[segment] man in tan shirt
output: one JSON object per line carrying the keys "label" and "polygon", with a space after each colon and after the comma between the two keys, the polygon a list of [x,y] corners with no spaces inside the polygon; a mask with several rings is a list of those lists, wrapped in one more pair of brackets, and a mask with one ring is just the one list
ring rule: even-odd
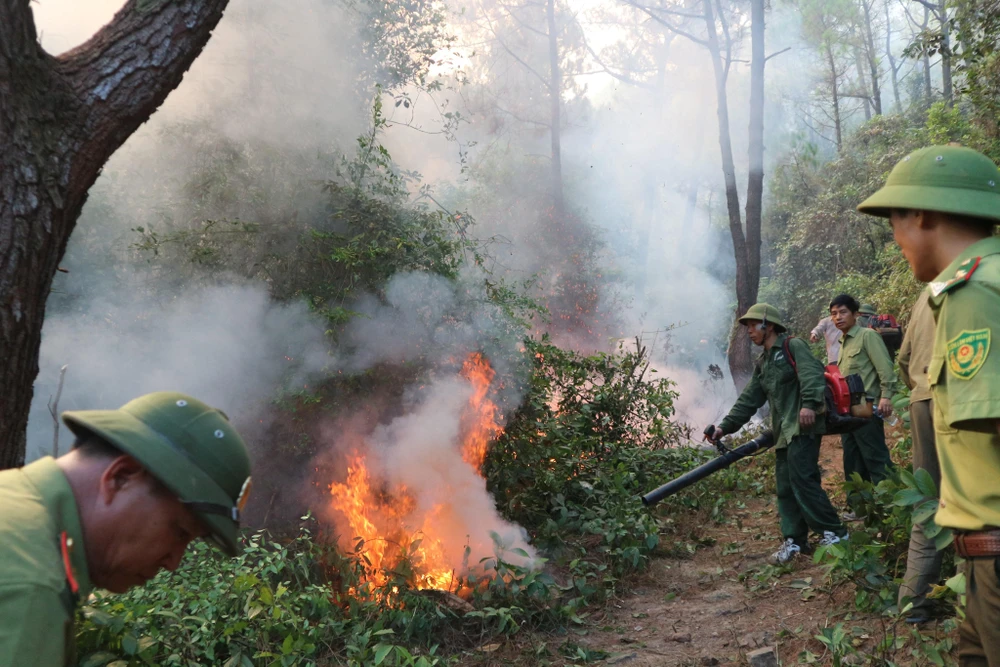
{"label": "man in tan shirt", "polygon": [[[941,484],[941,473],[935,445],[932,395],[927,376],[932,355],[935,332],[934,318],[927,299],[927,292],[922,292],[913,307],[909,324],[898,357],[901,379],[910,388],[910,428],[912,439],[912,466],[914,473],[922,467],[930,474],[937,488]],[[937,550],[934,540],[925,536],[921,525],[914,523],[911,532],[906,572],[899,591],[900,609],[908,598],[914,605],[906,620],[912,624],[930,620],[930,607],[926,595],[939,580],[943,554]]]}

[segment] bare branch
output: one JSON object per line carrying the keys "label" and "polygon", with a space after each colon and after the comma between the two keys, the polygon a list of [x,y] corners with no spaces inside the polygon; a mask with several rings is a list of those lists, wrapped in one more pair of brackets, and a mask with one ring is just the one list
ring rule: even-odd
{"label": "bare branch", "polygon": [[653,20],[669,31],[675,34],[686,38],[693,42],[703,46],[708,46],[707,40],[701,39],[686,31],[681,29],[668,21],[652,13],[649,8],[643,6],[638,4],[632,0],[623,0],[628,4],[633,7],[646,14]]}
{"label": "bare branch", "polygon": [[493,23],[485,13],[485,9],[483,9],[488,24],[497,42],[511,57],[525,68],[529,73],[538,78],[545,88],[551,92],[551,85],[549,81],[526,62],[511,49],[506,44],[499,35],[493,25]]}
{"label": "bare branch", "polygon": [[584,45],[587,50],[601,68],[603,72],[622,82],[642,88],[651,90],[653,87],[647,83],[633,78],[627,75],[613,71],[602,59],[591,46],[586,38],[583,39]]}
{"label": "bare branch", "polygon": [[547,39],[548,34],[528,24],[514,13],[513,9],[503,4],[498,5],[503,9],[520,25],[527,30]]}
{"label": "bare branch", "polygon": [[108,158],[164,101],[202,50],[221,17],[228,0],[129,0],[110,22],[86,43],[60,56],[56,63],[57,70],[69,83],[76,97],[81,103],[79,126],[73,134],[84,137],[73,170],[83,178],[89,175],[93,177]]}
{"label": "bare branch", "polygon": [[934,16],[937,20],[943,22],[943,20],[938,7],[935,3],[929,2],[929,0],[914,0],[918,3],[929,9]]}
{"label": "bare branch", "polygon": [[775,57],[791,50],[792,47],[788,47],[786,48],[771,54],[765,57],[765,62],[766,62]]}

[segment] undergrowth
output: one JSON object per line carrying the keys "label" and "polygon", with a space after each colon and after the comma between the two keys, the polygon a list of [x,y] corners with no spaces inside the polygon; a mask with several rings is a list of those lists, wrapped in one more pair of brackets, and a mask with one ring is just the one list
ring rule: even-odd
{"label": "undergrowth", "polygon": [[[530,629],[563,633],[586,626],[589,613],[626,588],[629,575],[645,568],[654,552],[688,548],[690,535],[677,535],[675,515],[698,513],[721,520],[726,505],[739,505],[745,496],[769,491],[768,465],[735,466],[664,502],[654,513],[641,505],[639,495],[714,457],[715,453],[681,445],[686,430],[672,420],[675,393],[669,379],[654,377],[641,344],[612,354],[584,356],[562,350],[545,340],[527,340],[525,352],[531,360],[525,401],[509,417],[504,433],[491,450],[483,473],[502,513],[525,527],[542,557],[539,569],[529,569],[506,562],[507,549],[495,538],[495,556],[484,563],[489,576],[463,581],[466,598],[412,589],[413,573],[407,553],[376,590],[366,583],[370,568],[362,541],[353,553],[342,553],[316,536],[313,522],[305,516],[297,538],[279,542],[262,531],[248,537],[244,554],[229,560],[203,545],[196,546],[175,573],[163,573],[144,587],[116,596],[97,595],[87,603],[77,636],[83,665],[239,666],[344,664],[349,665],[444,665],[458,660],[462,654]],[[557,656],[582,663],[603,656],[564,641]],[[546,664],[547,656],[539,654],[536,664]]]}

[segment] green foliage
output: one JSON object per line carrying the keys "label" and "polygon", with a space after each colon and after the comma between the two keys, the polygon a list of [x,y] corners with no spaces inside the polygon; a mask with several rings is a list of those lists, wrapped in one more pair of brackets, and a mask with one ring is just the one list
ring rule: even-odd
{"label": "green foliage", "polygon": [[[231,144],[222,139],[203,147],[202,169],[191,174],[187,189],[198,203],[190,223],[167,220],[164,225],[135,227],[140,239],[132,246],[158,275],[170,266],[170,279],[161,283],[164,290],[174,289],[179,283],[210,282],[235,276],[267,283],[273,296],[279,300],[304,299],[336,329],[355,316],[349,306],[360,294],[379,294],[392,274],[417,270],[454,279],[474,244],[463,234],[471,219],[458,228],[451,214],[412,201],[408,189],[419,180],[419,174],[398,169],[379,139],[387,126],[380,93],[374,100],[369,131],[357,139],[357,153],[352,157],[341,156],[332,178],[307,180],[307,173],[285,175],[288,180],[302,179],[300,187],[307,189],[298,206],[264,206],[274,195],[262,180],[272,175],[254,166],[260,147]],[[253,211],[262,217],[254,220],[240,219],[243,199],[234,195],[238,189],[259,200]]]}
{"label": "green foliage", "polygon": [[[298,538],[287,545],[271,541],[263,532],[251,536],[241,557],[228,560],[204,544],[196,545],[175,574],[163,572],[145,586],[117,596],[99,595],[83,609],[85,620],[78,630],[78,647],[87,665],[103,665],[118,659],[125,665],[154,665],[161,666],[215,664],[231,666],[276,665],[317,665],[334,659],[349,665],[442,665],[432,638],[453,615],[415,594],[405,592],[394,604],[348,597],[345,591],[357,582],[358,556],[341,558],[316,542],[305,528]],[[416,653],[399,642],[422,640],[422,650]],[[339,581],[328,576],[332,564],[338,564]]]}
{"label": "green foliage", "polygon": [[921,146],[956,141],[989,152],[991,144],[960,109],[939,103],[917,116],[897,115],[875,117],[846,139],[843,152],[831,162],[820,164],[815,147],[808,144],[796,148],[777,168],[766,213],[765,228],[776,249],[772,277],[761,290],[764,297],[783,308],[793,331],[809,331],[824,313],[831,297],[845,291],[864,301],[872,301],[881,312],[892,312],[898,316],[908,314],[920,286],[911,278],[907,263],[892,241],[891,230],[885,220],[856,212],[857,204],[883,185],[886,175],[902,157]]}

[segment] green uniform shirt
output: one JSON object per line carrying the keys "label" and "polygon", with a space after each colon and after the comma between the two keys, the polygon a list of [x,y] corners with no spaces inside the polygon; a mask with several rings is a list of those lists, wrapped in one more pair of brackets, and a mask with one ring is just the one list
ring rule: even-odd
{"label": "green uniform shirt", "polygon": [[928,378],[933,392],[935,434],[942,475],[941,498],[936,520],[942,526],[965,530],[979,530],[989,526],[1000,526],[1000,435],[995,428],[1000,416],[1000,353],[992,348],[992,333],[1000,334],[1000,238],[988,238],[969,246],[930,286],[930,303],[937,324]]}
{"label": "green uniform shirt", "polygon": [[[824,433],[826,421],[821,413],[824,403],[825,380],[823,366],[811,353],[807,344],[800,339],[781,334],[769,350],[765,350],[759,358],[750,381],[727,416],[718,426],[726,434],[735,432],[745,425],[766,402],[770,402],[772,427],[777,448],[787,447],[788,442],[802,431],[799,422],[799,412],[802,407],[817,411],[817,422],[805,433]],[[795,369],[783,350],[786,338],[798,369],[798,379]]]}
{"label": "green uniform shirt", "polygon": [[927,377],[933,349],[935,326],[934,317],[928,300],[929,292],[925,291],[920,294],[912,310],[909,324],[897,358],[900,370],[900,378],[911,391],[910,404],[933,398]]}
{"label": "green uniform shirt", "polygon": [[[82,531],[75,499],[65,475],[50,456],[19,469],[0,471],[0,622],[0,667],[55,667],[74,663],[73,624],[76,599],[85,599],[91,588],[85,555]],[[61,536],[64,531],[67,535],[72,574],[79,587],[77,597],[71,593],[61,547]]]}
{"label": "green uniform shirt", "polygon": [[863,328],[856,324],[848,332],[841,337],[841,350],[838,361],[838,365],[843,376],[857,374],[861,376],[867,394],[877,402],[882,396],[890,398],[894,392],[895,374],[890,356],[880,334],[873,329]]}

